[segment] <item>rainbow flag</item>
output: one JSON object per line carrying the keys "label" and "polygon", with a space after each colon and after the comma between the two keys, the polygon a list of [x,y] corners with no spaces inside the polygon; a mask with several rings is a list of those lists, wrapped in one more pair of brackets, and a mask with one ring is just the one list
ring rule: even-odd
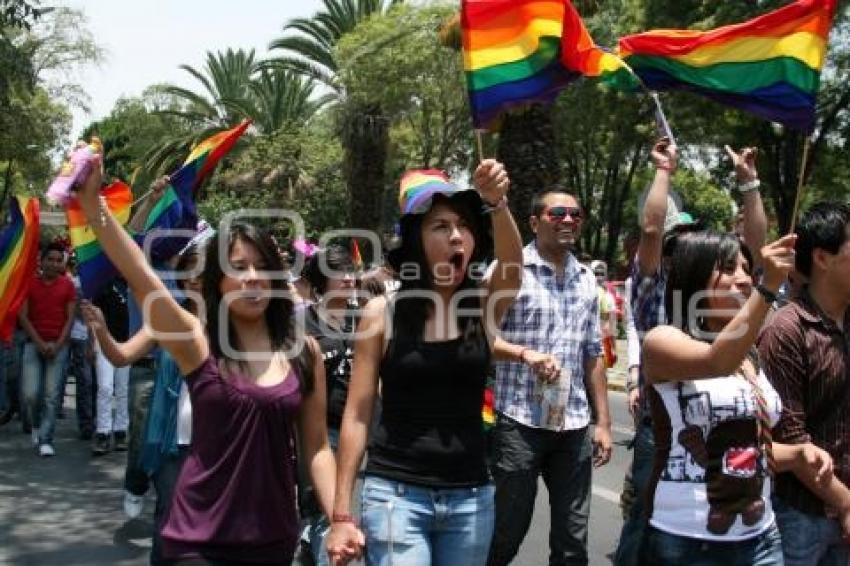
{"label": "rainbow flag", "polygon": [[485,387],[482,411],[482,423],[485,431],[491,429],[495,424],[494,394],[491,386]]}
{"label": "rainbow flag", "polygon": [[[829,32],[837,0],[798,0],[788,5],[746,22],[703,32],[687,30],[656,30],[622,38],[619,42],[619,54],[650,90],[666,90],[677,89],[695,92],[722,103],[798,130],[810,132],[815,126],[815,99],[826,54]],[[630,90],[635,88],[635,82],[620,69],[603,77],[613,86]]]}
{"label": "rainbow flag", "polygon": [[[103,251],[77,199],[73,198],[68,202],[66,213],[71,243],[76,255],[78,274],[80,278],[83,297],[91,299],[97,296],[104,285],[110,282],[118,273],[116,269]],[[109,209],[121,225],[125,225],[129,220],[133,198],[131,188],[119,180],[100,190],[104,198]]]}
{"label": "rainbow flag", "polygon": [[352,262],[356,270],[362,270],[364,265],[358,242],[356,238],[352,238],[351,243],[351,248]]}
{"label": "rainbow flag", "polygon": [[[194,197],[195,192],[203,181],[213,170],[223,156],[227,154],[252,122],[246,119],[234,128],[220,132],[199,143],[191,152],[182,165],[170,178],[170,185],[149,214],[144,228],[145,236],[153,230],[182,230],[195,232],[197,226],[198,218]],[[151,254],[154,259],[165,261],[183,249],[192,236],[188,234],[180,236],[157,237],[151,246]]]}
{"label": "rainbow flag", "polygon": [[569,0],[564,0],[565,6],[565,14],[563,32],[561,43],[561,61],[565,68],[587,77],[596,77],[626,69],[620,57],[597,46],[590,35],[576,9]]}
{"label": "rainbow flag", "polygon": [[29,283],[35,273],[38,256],[39,240],[39,219],[40,211],[38,197],[12,196],[10,200],[9,217],[10,223],[0,234],[0,340],[7,342],[11,339],[16,323],[17,314],[28,293]]}
{"label": "rainbow flag", "polygon": [[561,65],[561,40],[564,26],[565,0],[463,0],[461,17],[464,67],[470,98],[474,127],[488,130],[495,126],[501,114],[508,109],[536,102],[550,103],[554,100],[562,88],[580,75]]}

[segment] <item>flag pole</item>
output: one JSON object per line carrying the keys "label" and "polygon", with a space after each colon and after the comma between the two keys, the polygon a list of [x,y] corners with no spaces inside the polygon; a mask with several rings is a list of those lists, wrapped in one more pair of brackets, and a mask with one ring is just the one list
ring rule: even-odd
{"label": "flag pole", "polygon": [[483,138],[482,134],[482,130],[476,128],[475,132],[476,142],[478,155],[479,159],[479,163],[485,159],[484,154]]}
{"label": "flag pole", "polygon": [[795,231],[798,213],[803,190],[805,183],[807,164],[811,143],[811,136],[806,136],[804,144],[802,163],[801,163],[797,187],[789,232],[789,234],[793,234]]}
{"label": "flag pole", "polygon": [[672,145],[677,145],[671,128],[665,114],[657,92],[650,90],[646,84],[634,70],[627,64],[623,58],[616,56],[623,67],[637,82],[643,91],[650,96],[654,103],[656,110],[656,121]]}

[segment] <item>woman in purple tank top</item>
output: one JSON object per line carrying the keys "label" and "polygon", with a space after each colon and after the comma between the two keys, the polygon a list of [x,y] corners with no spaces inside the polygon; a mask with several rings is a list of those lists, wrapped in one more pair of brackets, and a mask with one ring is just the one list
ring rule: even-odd
{"label": "woman in purple tank top", "polygon": [[335,461],[327,440],[325,388],[313,386],[324,381],[324,368],[317,344],[302,332],[296,335],[292,301],[285,291],[283,266],[270,235],[252,226],[233,224],[226,233],[219,233],[208,243],[202,283],[202,306],[200,319],[178,305],[128,234],[99,202],[100,165],[98,156],[92,172],[77,195],[103,250],[127,281],[144,312],[146,327],[174,359],[187,383],[193,409],[191,450],[181,471],[162,531],[163,555],[177,564],[290,564],[300,534],[296,504],[296,437],[323,511],[330,514],[335,478]]}
{"label": "woman in purple tank top", "polygon": [[[506,199],[509,180],[502,164],[488,159],[479,165],[472,179],[476,190],[458,188],[440,171],[410,171],[401,179],[401,246],[390,253],[390,261],[402,283],[392,299],[372,298],[364,309],[356,339],[353,369],[341,428],[338,475],[331,529],[326,542],[334,565],[344,564],[365,550],[366,566],[476,566],[485,564],[494,525],[493,489],[486,466],[482,408],[494,332],[521,285],[522,243]],[[381,412],[371,436],[362,497],[360,530],[350,512],[354,482],[365,447],[380,380]],[[472,274],[490,254],[491,236],[496,261],[489,277],[483,283]]]}

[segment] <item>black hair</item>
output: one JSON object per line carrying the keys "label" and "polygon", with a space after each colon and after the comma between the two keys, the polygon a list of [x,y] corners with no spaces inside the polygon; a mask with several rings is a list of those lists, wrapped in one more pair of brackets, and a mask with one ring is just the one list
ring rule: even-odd
{"label": "black hair", "polygon": [[335,272],[342,272],[351,271],[355,268],[350,251],[341,245],[333,244],[318,252],[308,259],[302,273],[311,286],[317,293],[321,294],[325,292],[328,280],[328,274],[323,271],[323,266]]}
{"label": "black hair", "polygon": [[[417,341],[421,340],[432,302],[426,297],[415,296],[416,292],[434,290],[433,275],[428,266],[422,240],[422,224],[426,214],[405,214],[400,222],[402,244],[400,248],[392,251],[389,256],[391,265],[400,276],[399,299],[393,302],[393,334],[395,338]],[[447,205],[467,223],[475,240],[470,266],[483,263],[492,255],[492,241],[486,216],[481,213],[481,198],[472,190],[459,193],[450,198],[443,195],[434,195],[431,211],[437,203]],[[467,295],[458,302],[458,310],[462,312],[481,311],[481,304],[477,296]],[[479,285],[470,277],[468,268],[457,292],[476,289]],[[469,336],[474,319],[466,317],[462,321],[459,316],[458,325],[464,336]],[[406,276],[406,266],[412,267],[416,276]],[[476,328],[483,327],[477,323]],[[414,296],[406,295],[413,292]]]}
{"label": "black hair", "polygon": [[705,308],[705,304],[694,304],[692,299],[696,294],[706,290],[714,270],[727,270],[736,265],[739,252],[743,254],[752,271],[753,259],[749,250],[736,235],[729,233],[722,234],[712,231],[701,231],[681,234],[677,237],[677,243],[671,259],[665,296],[665,305],[668,322],[695,338],[702,339],[702,336],[693,336],[691,325],[691,321],[696,320],[696,311]]}
{"label": "black hair", "polygon": [[55,251],[60,253],[64,260],[66,251],[65,247],[60,244],[55,242],[51,242],[46,245],[42,250],[40,257],[42,259],[46,258],[49,253]]}
{"label": "black hair", "polygon": [[[274,241],[267,232],[250,224],[233,224],[227,234],[217,233],[208,241],[202,279],[202,286],[207,316],[207,331],[211,352],[217,359],[228,359],[220,342],[219,311],[223,299],[220,289],[221,282],[224,277],[222,266],[225,262],[229,262],[229,254],[237,241],[252,245],[262,258],[268,271],[283,271],[283,264]],[[271,346],[275,351],[285,350],[293,344],[296,334],[293,299],[287,296],[272,296],[265,312],[265,320],[269,335]],[[304,347],[290,361],[295,368],[303,391],[308,394],[314,387],[313,365],[315,355],[310,347]],[[279,278],[271,278],[271,288],[273,292],[287,291],[286,283]],[[227,334],[229,343],[235,346],[238,342],[234,327],[228,318]],[[228,257],[219,257],[220,238],[226,238],[226,248]]]}
{"label": "black hair", "polygon": [[[534,194],[532,199],[530,213],[531,216],[540,217],[546,207],[545,202],[546,197],[551,194],[561,194],[569,196],[573,198],[578,202],[578,198],[564,186],[559,184],[555,184],[548,187],[542,191]],[[581,209],[581,205],[579,202],[579,206]]]}
{"label": "black hair", "polygon": [[818,202],[804,213],[797,224],[796,233],[798,237],[796,245],[796,257],[795,264],[798,271],[807,277],[811,277],[814,250],[818,248],[835,255],[848,238],[848,226],[850,226],[850,204],[838,202]]}

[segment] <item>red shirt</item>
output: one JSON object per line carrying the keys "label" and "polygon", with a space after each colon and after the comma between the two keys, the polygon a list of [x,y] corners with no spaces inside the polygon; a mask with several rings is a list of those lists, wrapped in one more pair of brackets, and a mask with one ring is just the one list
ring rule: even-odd
{"label": "red shirt", "polygon": [[67,319],[67,304],[76,301],[76,294],[73,282],[64,274],[51,282],[47,282],[36,275],[31,282],[28,297],[28,319],[43,341],[56,341],[59,337]]}

